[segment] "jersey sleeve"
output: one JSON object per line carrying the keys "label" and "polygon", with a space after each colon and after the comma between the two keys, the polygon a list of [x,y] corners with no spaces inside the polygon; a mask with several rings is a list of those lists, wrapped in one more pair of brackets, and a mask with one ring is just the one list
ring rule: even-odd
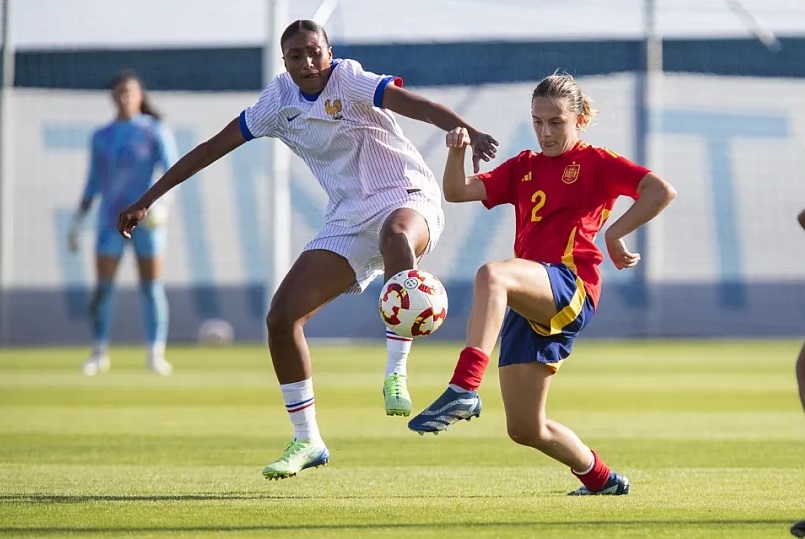
{"label": "jersey sleeve", "polygon": [[638,197],[637,187],[642,179],[650,170],[637,164],[622,156],[608,149],[602,148],[598,150],[603,159],[603,169],[607,193],[613,197],[626,196],[636,200]]}
{"label": "jersey sleeve", "polygon": [[387,85],[392,84],[402,88],[403,82],[400,77],[385,75],[380,75],[364,70],[359,62],[352,60],[345,60],[340,62],[336,68],[345,95],[350,101],[363,103],[382,108],[383,98]]}
{"label": "jersey sleeve", "polygon": [[514,196],[515,192],[513,187],[514,183],[513,179],[517,156],[506,161],[491,171],[484,173],[478,175],[479,180],[483,182],[486,189],[487,198],[482,203],[489,209],[505,203],[514,203]]}
{"label": "jersey sleeve", "polygon": [[178,151],[176,142],[172,132],[165,124],[158,122],[156,126],[155,133],[157,152],[157,160],[163,171],[167,171],[178,159]]}
{"label": "jersey sleeve", "polygon": [[246,141],[259,137],[273,136],[276,133],[278,114],[280,106],[280,80],[278,75],[268,85],[255,103],[241,112],[239,119],[239,124],[241,133]]}
{"label": "jersey sleeve", "polygon": [[99,142],[99,133],[95,132],[91,138],[90,143],[90,156],[89,169],[85,185],[82,196],[82,202],[88,205],[99,192],[100,190],[102,168],[101,157],[102,159]]}

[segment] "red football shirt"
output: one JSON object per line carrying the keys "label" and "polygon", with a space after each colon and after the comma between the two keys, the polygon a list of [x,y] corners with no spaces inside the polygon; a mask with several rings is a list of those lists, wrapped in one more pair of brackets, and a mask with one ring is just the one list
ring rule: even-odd
{"label": "red football shirt", "polygon": [[650,171],[604,148],[595,147],[580,141],[574,148],[554,158],[527,150],[508,160],[493,170],[479,175],[486,188],[487,198],[483,203],[488,209],[507,202],[515,206],[516,226],[514,250],[516,257],[546,263],[567,265],[584,282],[585,290],[597,307],[600,294],[600,273],[597,266],[603,261],[603,255],[593,241],[606,221],[618,196],[625,195],[637,200],[638,183]]}

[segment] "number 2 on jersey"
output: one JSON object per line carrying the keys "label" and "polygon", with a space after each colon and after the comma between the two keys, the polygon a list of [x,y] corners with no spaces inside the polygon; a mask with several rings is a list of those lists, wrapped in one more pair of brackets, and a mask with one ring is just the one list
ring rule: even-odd
{"label": "number 2 on jersey", "polygon": [[539,210],[544,206],[546,199],[546,195],[544,191],[538,190],[532,195],[531,200],[534,205],[532,209],[531,216],[531,222],[537,222],[541,220],[542,216],[538,215]]}

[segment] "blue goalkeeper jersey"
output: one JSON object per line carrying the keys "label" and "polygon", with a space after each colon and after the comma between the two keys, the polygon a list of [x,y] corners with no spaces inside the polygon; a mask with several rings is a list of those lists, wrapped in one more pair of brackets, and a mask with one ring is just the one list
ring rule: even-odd
{"label": "blue goalkeeper jersey", "polygon": [[83,200],[92,200],[96,195],[100,195],[99,223],[101,227],[110,226],[114,227],[120,211],[138,199],[153,184],[156,165],[164,172],[176,161],[177,153],[176,144],[172,134],[162,122],[149,115],[141,114],[129,120],[117,120],[95,131],[91,141],[91,157],[89,174],[83,195]]}

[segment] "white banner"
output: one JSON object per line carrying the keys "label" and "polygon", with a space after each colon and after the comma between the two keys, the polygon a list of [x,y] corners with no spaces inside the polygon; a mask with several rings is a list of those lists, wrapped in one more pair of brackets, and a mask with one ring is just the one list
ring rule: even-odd
{"label": "white banner", "polygon": [[[680,194],[657,227],[645,263],[655,264],[651,275],[660,282],[783,281],[802,280],[805,237],[796,224],[795,215],[805,207],[805,184],[799,172],[805,169],[805,81],[673,75],[664,78],[661,132],[654,135],[662,152],[655,169],[675,186]],[[14,90],[11,105],[9,156],[11,163],[11,215],[2,215],[1,227],[12,227],[11,272],[6,281],[11,288],[58,288],[92,283],[93,236],[88,230],[81,254],[72,256],[66,249],[67,224],[79,200],[87,170],[89,137],[93,129],[111,120],[112,108],[106,92]],[[181,186],[169,226],[166,280],[171,285],[263,283],[267,272],[267,168],[264,158],[265,140],[248,143]],[[514,223],[510,207],[487,211],[479,204],[446,204],[447,228],[435,250],[423,265],[446,281],[471,279],[480,263],[511,256]],[[425,89],[424,94],[454,108],[479,128],[492,134],[501,142],[498,163],[526,147],[537,148],[530,121],[531,84]],[[214,134],[255,99],[259,93],[153,93],[152,97],[185,151]],[[583,136],[589,141],[634,158],[635,93],[632,75],[580,78],[581,85],[600,111],[595,125]],[[293,212],[292,243],[295,255],[319,228],[326,197],[301,161],[294,157],[291,177]],[[401,119],[404,129],[440,178],[445,156],[443,134],[433,126]],[[131,259],[121,266],[121,282],[134,283],[135,273]],[[614,279],[629,278],[606,262],[605,270]]]}

